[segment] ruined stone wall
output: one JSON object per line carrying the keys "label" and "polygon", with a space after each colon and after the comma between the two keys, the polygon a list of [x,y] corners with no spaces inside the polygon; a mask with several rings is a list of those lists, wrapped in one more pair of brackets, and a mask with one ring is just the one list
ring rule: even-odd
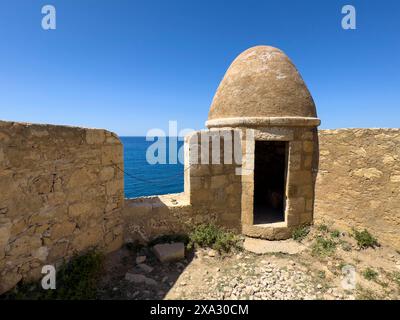
{"label": "ruined stone wall", "polygon": [[121,209],[123,205],[123,174],[114,167],[113,162],[123,168],[122,145],[115,135],[104,130],[88,129],[47,125],[35,125],[0,121],[0,293],[12,288],[21,279],[31,280],[39,277],[42,265],[49,264],[58,264],[75,253],[81,253],[92,247],[97,247],[105,251],[116,250],[122,243],[122,226]]}
{"label": "ruined stone wall", "polygon": [[320,151],[319,171],[316,184],[315,221],[320,222],[324,221],[337,226],[347,228],[355,227],[360,228],[366,228],[381,241],[400,248],[400,129],[343,129],[341,130],[323,130],[319,131]]}

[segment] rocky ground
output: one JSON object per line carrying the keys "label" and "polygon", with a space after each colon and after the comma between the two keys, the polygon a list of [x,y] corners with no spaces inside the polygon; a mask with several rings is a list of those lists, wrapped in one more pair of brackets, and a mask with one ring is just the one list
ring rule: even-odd
{"label": "rocky ground", "polygon": [[[276,244],[248,243],[244,246],[258,254],[245,250],[222,254],[210,249],[198,249],[181,261],[172,263],[160,263],[149,248],[124,248],[108,256],[106,260],[105,270],[99,287],[99,298],[106,299],[252,299],[256,300],[285,299],[400,299],[400,252],[386,246],[361,249],[351,235],[336,230],[332,231],[325,227],[314,227],[301,243],[291,240]],[[350,267],[355,269],[355,286],[349,285],[345,270]],[[318,246],[321,238],[334,245]]]}

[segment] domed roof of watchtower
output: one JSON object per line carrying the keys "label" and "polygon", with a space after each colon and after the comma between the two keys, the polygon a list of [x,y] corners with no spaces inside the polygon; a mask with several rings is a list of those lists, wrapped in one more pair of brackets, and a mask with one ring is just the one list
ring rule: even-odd
{"label": "domed roof of watchtower", "polygon": [[[246,119],[251,122],[258,120],[265,124],[270,119],[281,119],[283,123],[289,124],[291,120],[300,120],[304,118],[318,125],[319,121],[316,117],[316,108],[310,93],[296,68],[287,56],[279,49],[268,46],[257,46],[249,49],[240,54],[231,64],[217,90],[210,109],[207,123],[208,127],[220,126],[221,123],[231,123],[241,124]],[[283,118],[290,118],[285,122]]]}

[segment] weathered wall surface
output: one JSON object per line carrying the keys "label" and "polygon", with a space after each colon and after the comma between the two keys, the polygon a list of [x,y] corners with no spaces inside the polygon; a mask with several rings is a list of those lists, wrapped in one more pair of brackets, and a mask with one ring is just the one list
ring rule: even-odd
{"label": "weathered wall surface", "polygon": [[[185,142],[189,149],[185,156],[185,184],[186,182],[185,192],[195,212],[202,212],[208,216],[215,215],[216,223],[230,229],[241,230],[241,175],[236,174],[236,170],[241,168],[241,164],[236,164],[233,153],[234,147],[234,140],[235,130],[226,129],[221,130],[201,131],[196,132],[186,137]],[[240,135],[238,138],[238,144],[240,148]]]}
{"label": "weathered wall surface", "polygon": [[203,212],[196,212],[193,207],[189,204],[188,197],[182,193],[157,196],[145,197],[130,199],[126,199],[123,212],[124,226],[125,242],[129,242],[138,241],[142,243],[146,243],[154,238],[161,235],[178,234],[185,234],[189,232],[194,225],[212,221],[212,215],[208,215]]}
{"label": "weathered wall surface", "polygon": [[[319,130],[319,167],[315,190],[314,221],[318,223],[325,222],[345,229],[355,228],[366,228],[381,241],[400,248],[400,129],[344,129],[340,130]],[[126,200],[124,212],[126,241],[136,240],[146,241],[162,234],[186,232],[196,224],[204,222],[213,222],[226,226],[237,227],[240,221],[241,194],[240,180],[234,181],[234,165],[192,165],[188,169],[189,161],[187,156],[185,175],[185,193]],[[303,160],[307,167],[311,166],[311,158],[306,156]],[[198,148],[197,144],[192,144],[190,148]],[[294,183],[302,182],[296,178]],[[296,165],[295,161],[289,165]]]}
{"label": "weathered wall surface", "polygon": [[122,243],[122,224],[121,209],[123,205],[123,174],[116,169],[113,162],[123,168],[122,145],[115,135],[104,130],[88,129],[60,126],[24,124],[0,121],[0,293],[10,289],[22,278],[33,279],[38,277],[43,264],[56,264],[76,253],[83,252],[91,247],[97,247],[105,251],[111,251],[118,248]]}
{"label": "weathered wall surface", "polygon": [[[241,167],[234,163],[233,155],[230,163],[224,163],[224,154],[225,144],[232,143],[233,130],[197,131],[185,138],[185,170],[184,174],[185,188],[184,193],[131,199],[126,200],[123,212],[125,241],[129,242],[135,240],[146,242],[160,235],[167,234],[188,233],[196,225],[204,223],[212,223],[240,231],[241,215],[241,176],[235,174],[235,169]],[[220,159],[214,154],[215,163],[213,163],[213,145],[219,153]],[[208,164],[204,164],[205,159],[209,160]]]}
{"label": "weathered wall surface", "polygon": [[316,187],[315,214],[315,222],[323,221],[347,228],[355,227],[366,228],[380,240],[400,249],[400,129],[344,129],[340,130],[323,130],[319,131],[320,153],[319,170]]}

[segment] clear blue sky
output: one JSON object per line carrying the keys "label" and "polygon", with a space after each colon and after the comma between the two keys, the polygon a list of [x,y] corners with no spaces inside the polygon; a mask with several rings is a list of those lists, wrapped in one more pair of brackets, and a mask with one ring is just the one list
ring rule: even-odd
{"label": "clear blue sky", "polygon": [[[0,0],[0,119],[106,128],[122,135],[143,135],[151,128],[166,128],[169,120],[177,120],[180,128],[203,129],[213,95],[229,64],[241,52],[251,46],[265,44],[278,47],[286,52],[298,68],[314,97],[323,128],[358,127],[400,127],[400,1],[379,0],[345,1],[329,0],[231,1],[181,0],[140,1],[104,0]],[[53,4],[57,10],[57,30],[45,31],[41,28],[41,7],[46,4]],[[346,4],[353,4],[357,10],[357,30],[343,30],[341,26],[341,7]]]}

